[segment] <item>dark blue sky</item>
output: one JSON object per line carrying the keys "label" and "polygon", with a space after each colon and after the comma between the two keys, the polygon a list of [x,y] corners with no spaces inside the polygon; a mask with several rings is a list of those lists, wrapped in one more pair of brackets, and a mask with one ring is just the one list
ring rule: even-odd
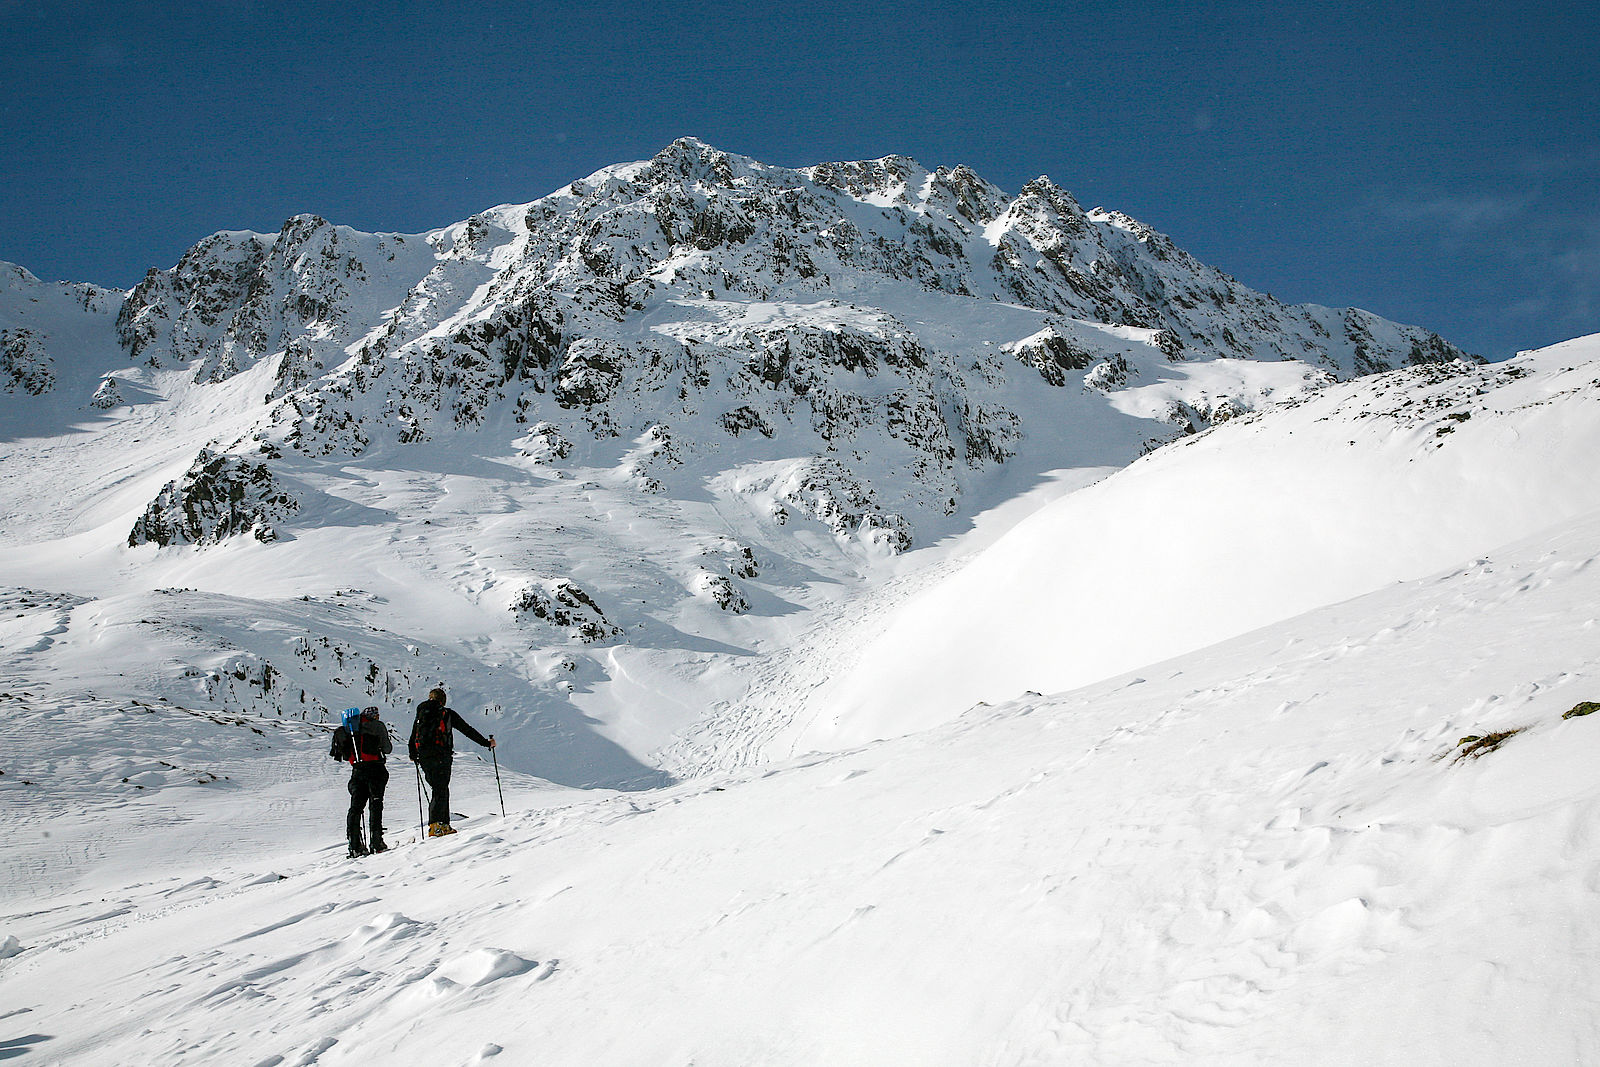
{"label": "dark blue sky", "polygon": [[784,166],[905,153],[930,166],[966,163],[1008,192],[1045,173],[1090,205],[1118,208],[1168,233],[1197,256],[1286,301],[1358,306],[1433,329],[1492,358],[1600,329],[1600,18],[1589,3],[984,3],[975,2],[466,4],[393,2],[0,3],[0,255],[43,276],[127,287],[216,229],[276,230],[286,216],[308,210],[361,229],[412,232],[447,224],[497,203],[530,201],[604,165],[648,157],[679,135]]}

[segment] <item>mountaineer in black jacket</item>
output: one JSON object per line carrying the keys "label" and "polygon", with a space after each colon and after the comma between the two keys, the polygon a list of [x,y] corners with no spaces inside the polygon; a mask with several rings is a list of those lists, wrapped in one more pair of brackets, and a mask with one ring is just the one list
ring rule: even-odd
{"label": "mountaineer in black jacket", "polygon": [[[392,741],[376,707],[362,708],[353,726],[340,725],[335,731],[332,744],[332,756],[351,765],[351,776],[347,786],[351,799],[347,815],[347,832],[351,858],[388,851],[383,838],[383,797],[389,776],[384,757],[392,751]],[[363,808],[369,809],[370,842],[362,841],[361,820]]]}
{"label": "mountaineer in black jacket", "polygon": [[453,732],[458,730],[479,745],[492,749],[496,747],[493,737],[486,738],[446,705],[446,693],[441,689],[431,689],[427,699],[419,704],[409,742],[410,759],[419,764],[431,791],[428,836],[442,836],[456,832],[450,824],[449,787],[453,756]]}

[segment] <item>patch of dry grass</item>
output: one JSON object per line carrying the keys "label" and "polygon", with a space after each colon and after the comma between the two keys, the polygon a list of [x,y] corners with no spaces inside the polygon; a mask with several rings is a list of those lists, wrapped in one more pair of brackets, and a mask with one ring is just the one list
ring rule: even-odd
{"label": "patch of dry grass", "polygon": [[1477,759],[1496,750],[1512,737],[1526,730],[1528,726],[1524,725],[1506,730],[1498,731],[1483,735],[1469,735],[1462,738],[1457,742],[1457,749],[1450,762],[1459,763],[1469,759]]}

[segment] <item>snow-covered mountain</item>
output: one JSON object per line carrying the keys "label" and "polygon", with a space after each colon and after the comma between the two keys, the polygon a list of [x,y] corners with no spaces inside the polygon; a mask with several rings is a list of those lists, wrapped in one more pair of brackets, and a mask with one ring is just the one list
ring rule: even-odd
{"label": "snow-covered mountain", "polygon": [[[403,708],[423,675],[461,677],[473,705],[504,708],[509,729],[541,734],[536,772],[572,782],[650,780],[671,772],[706,705],[739,695],[754,651],[785,642],[799,610],[823,606],[889,557],[963,533],[978,517],[1029,492],[1063,492],[1176,437],[1355,374],[1466,357],[1433,334],[1352,310],[1284,306],[1195,261],[1162,235],[1116,212],[1087,211],[1044,178],[1008,197],[963,167],[930,171],[905,158],[779,169],[683,139],[646,162],[609,168],[531,204],[496,208],[427,235],[372,235],[299,215],[275,235],[219,232],[125,294],[41,282],[13,268],[0,295],[9,448],[3,533],[46,587],[98,598],[132,596],[129,613],[223,636],[212,648],[164,645],[134,695],[165,693],[217,707],[298,715],[357,700]],[[636,698],[688,664],[703,677],[670,713]],[[359,625],[332,663],[303,648],[327,638],[330,610]],[[152,610],[151,589],[181,589]],[[330,582],[330,555],[347,564]]]}
{"label": "snow-covered mountain", "polygon": [[[126,294],[0,271],[0,780],[11,831],[0,851],[0,999],[24,1063],[382,1062],[714,1063],[1585,1062],[1600,1042],[1582,999],[1600,944],[1593,913],[1596,718],[1561,716],[1600,692],[1594,609],[1600,549],[1600,338],[1483,365],[1421,329],[1255,294],[1124,215],[1087,211],[1043,179],[1008,197],[963,168],[929,171],[904,158],[783,170],[682,140],[655,157],[427,235],[368,235],[302,215],[275,235],[218,233]],[[403,774],[389,786],[393,854],[353,864],[342,857],[343,773],[327,757],[327,709],[375,702],[400,730],[433,684],[500,746],[507,818],[489,764],[458,761],[459,837],[420,843]],[[1456,741],[1470,734],[1505,743],[1473,760]]]}

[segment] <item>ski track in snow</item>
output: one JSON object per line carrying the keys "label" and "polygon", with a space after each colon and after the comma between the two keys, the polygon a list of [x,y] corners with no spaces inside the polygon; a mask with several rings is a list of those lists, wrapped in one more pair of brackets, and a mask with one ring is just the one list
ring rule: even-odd
{"label": "ski track in snow", "polygon": [[809,696],[836,674],[853,667],[871,638],[884,630],[895,607],[960,567],[961,560],[933,564],[912,574],[890,579],[855,595],[817,607],[810,613],[808,628],[789,643],[758,659],[744,674],[744,689],[739,697],[714,708],[660,756],[667,765],[684,776],[697,776],[795,755],[792,739],[815,712]]}

